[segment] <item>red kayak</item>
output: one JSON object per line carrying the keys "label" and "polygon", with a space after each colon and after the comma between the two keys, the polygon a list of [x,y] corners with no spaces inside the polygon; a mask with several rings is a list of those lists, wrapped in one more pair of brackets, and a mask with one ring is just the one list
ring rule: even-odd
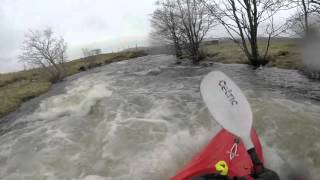
{"label": "red kayak", "polygon": [[[171,180],[187,180],[193,177],[205,174],[210,174],[219,173],[215,166],[217,163],[222,161],[225,162],[228,168],[228,173],[226,174],[230,177],[238,176],[236,177],[247,177],[251,172],[253,165],[244,145],[237,137],[230,133],[226,130],[222,129],[209,143],[209,144],[178,172]],[[259,158],[263,163],[263,154],[261,145],[255,129],[252,129],[251,134],[251,138],[257,152]]]}

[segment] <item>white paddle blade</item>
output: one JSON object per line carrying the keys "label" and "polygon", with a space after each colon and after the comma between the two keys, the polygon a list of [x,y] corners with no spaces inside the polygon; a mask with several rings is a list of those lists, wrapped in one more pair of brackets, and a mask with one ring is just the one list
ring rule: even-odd
{"label": "white paddle blade", "polygon": [[219,71],[214,71],[205,76],[201,84],[200,88],[202,97],[210,112],[219,124],[224,128],[235,135],[242,139],[247,149],[249,149],[253,147],[250,136],[252,125],[252,113],[250,105],[240,89],[230,78],[223,73]]}

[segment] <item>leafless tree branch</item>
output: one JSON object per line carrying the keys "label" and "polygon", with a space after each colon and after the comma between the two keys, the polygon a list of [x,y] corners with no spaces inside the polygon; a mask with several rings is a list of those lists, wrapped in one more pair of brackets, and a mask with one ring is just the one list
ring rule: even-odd
{"label": "leafless tree branch", "polygon": [[[267,63],[267,59],[266,59],[269,49],[271,37],[276,36],[280,31],[283,32],[284,26],[275,27],[274,25],[273,16],[283,9],[288,8],[288,2],[280,0],[202,0],[202,1],[210,11],[211,15],[218,19],[220,23],[224,26],[228,33],[231,37],[241,48],[244,52],[248,59],[251,64],[256,66],[263,65]],[[258,31],[261,30],[262,24],[268,28],[268,39],[266,48],[263,56],[260,56],[260,53],[258,45]],[[236,39],[236,38],[240,38],[240,41]]]}
{"label": "leafless tree branch", "polygon": [[62,37],[55,37],[53,32],[51,28],[47,28],[41,31],[37,30],[35,31],[31,30],[25,35],[25,39],[21,48],[22,52],[18,59],[29,64],[37,67],[41,67],[44,69],[51,75],[52,81],[60,81],[65,75],[65,73],[63,65],[66,60],[66,51],[67,45]]}

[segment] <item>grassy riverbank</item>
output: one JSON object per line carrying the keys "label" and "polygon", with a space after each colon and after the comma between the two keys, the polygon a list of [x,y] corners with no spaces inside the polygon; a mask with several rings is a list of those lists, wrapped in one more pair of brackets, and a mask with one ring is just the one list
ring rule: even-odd
{"label": "grassy riverbank", "polygon": [[[0,97],[1,101],[0,106],[0,118],[13,111],[24,102],[48,91],[52,84],[47,73],[39,69],[30,70],[5,74],[0,74]],[[302,64],[301,52],[298,41],[293,39],[274,39],[270,47],[271,59],[270,65],[274,67],[289,69],[302,69],[303,65]],[[75,74],[90,67],[95,67],[107,64],[113,62],[137,57],[147,55],[141,51],[137,52],[127,52],[103,54],[96,56],[89,61],[84,59],[80,59],[68,62],[65,65],[67,76]],[[217,44],[209,45],[204,46],[202,50],[209,56],[212,61],[224,63],[234,63],[247,64],[248,62],[245,56],[237,45],[230,41],[222,41]],[[266,42],[261,40],[260,47],[266,47]]]}
{"label": "grassy riverbank", "polygon": [[[302,69],[303,67],[302,59],[301,54],[301,49],[299,48],[299,44],[298,40],[294,39],[290,39],[284,38],[286,39],[274,39],[271,43],[269,50],[270,54],[270,66],[275,67],[286,69]],[[220,43],[203,47],[204,52],[209,56],[212,57],[211,59],[216,62],[227,63],[232,63],[249,64],[244,54],[238,46],[234,43],[230,41],[222,41]],[[266,46],[266,41],[261,40],[258,47],[265,48]]]}
{"label": "grassy riverbank", "polygon": [[[49,75],[41,69],[33,69],[31,70],[23,71],[12,73],[4,74],[0,74],[0,97],[1,101],[0,106],[0,117],[2,117],[13,111],[18,107],[24,102],[30,99],[40,95],[48,91],[52,84]],[[103,54],[99,55],[94,58],[94,62],[89,63],[84,59],[79,59],[68,62],[65,65],[67,76],[69,76],[80,72],[81,67],[86,69],[88,66],[95,67],[111,63],[112,62],[124,60],[141,56],[146,55],[145,53],[141,52],[123,52],[121,53],[115,53]]]}

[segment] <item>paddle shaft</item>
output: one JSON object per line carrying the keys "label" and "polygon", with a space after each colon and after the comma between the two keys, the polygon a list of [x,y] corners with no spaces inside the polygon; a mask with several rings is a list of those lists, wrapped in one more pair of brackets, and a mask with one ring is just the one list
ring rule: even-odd
{"label": "paddle shaft", "polygon": [[246,149],[247,149],[247,151],[251,159],[254,166],[261,166],[262,164],[261,160],[260,162],[259,156],[258,156],[255,148],[253,144],[250,136],[243,136],[245,137],[240,137],[242,140]]}
{"label": "paddle shaft", "polygon": [[241,138],[248,153],[253,164],[253,175],[259,176],[257,175],[261,174],[264,170],[264,168],[263,164],[259,158],[258,154],[257,153],[254,145],[253,144],[250,136],[246,136],[242,137],[239,138]]}
{"label": "paddle shaft", "polygon": [[264,170],[264,168],[263,164],[260,160],[258,156],[255,148],[252,148],[247,151],[252,161],[253,165],[253,175],[257,175],[257,176],[261,174]]}
{"label": "paddle shaft", "polygon": [[247,149],[247,153],[248,153],[253,164],[253,175],[259,176],[257,175],[261,174],[264,170],[264,168],[263,164],[259,158],[259,157],[256,151],[254,144],[253,144],[250,136],[244,136],[239,138],[243,139],[242,140],[246,149]]}

